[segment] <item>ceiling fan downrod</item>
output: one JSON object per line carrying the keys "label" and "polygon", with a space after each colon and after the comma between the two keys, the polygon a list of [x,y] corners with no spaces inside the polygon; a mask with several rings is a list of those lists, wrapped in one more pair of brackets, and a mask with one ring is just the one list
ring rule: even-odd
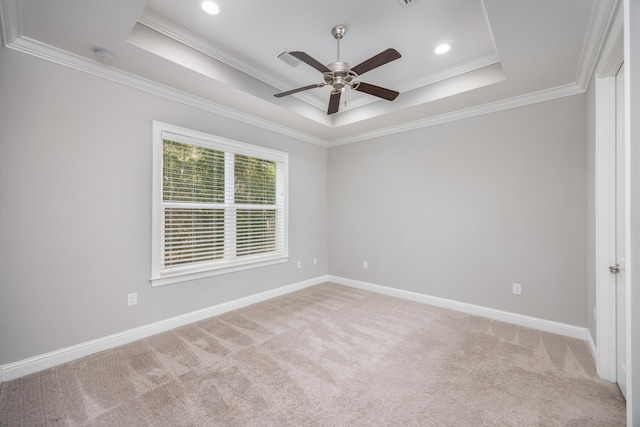
{"label": "ceiling fan downrod", "polygon": [[339,63],[340,59],[340,41],[344,36],[346,33],[346,26],[342,25],[338,25],[332,28],[332,34],[337,41],[337,60]]}
{"label": "ceiling fan downrod", "polygon": [[342,25],[338,25],[332,28],[332,34],[337,42],[337,60],[327,66],[331,71],[331,73],[325,73],[325,82],[333,87],[332,94],[337,94],[343,91],[347,85],[353,89],[354,89],[352,82],[358,75],[350,71],[351,67],[347,62],[342,62],[340,59],[340,41],[346,33],[346,26]]}

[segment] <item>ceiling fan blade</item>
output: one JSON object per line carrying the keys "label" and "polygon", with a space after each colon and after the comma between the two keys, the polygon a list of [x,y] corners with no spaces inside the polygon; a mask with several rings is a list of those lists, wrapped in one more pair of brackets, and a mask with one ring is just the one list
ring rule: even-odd
{"label": "ceiling fan blade", "polygon": [[351,68],[351,71],[355,72],[357,75],[361,75],[373,69],[392,61],[400,58],[401,56],[399,52],[392,48],[386,50]]}
{"label": "ceiling fan blade", "polygon": [[304,52],[300,51],[294,51],[288,53],[298,59],[321,72],[322,73],[331,72],[331,70],[321,63],[310,56]]}
{"label": "ceiling fan blade", "polygon": [[395,99],[399,94],[399,92],[388,89],[363,82],[359,82],[359,83],[354,89],[361,92],[365,93],[385,99],[391,101]]}
{"label": "ceiling fan blade", "polygon": [[317,84],[310,85],[302,87],[301,87],[284,92],[275,94],[273,95],[277,98],[283,97],[289,95],[303,91],[315,88],[321,87],[327,85],[324,83],[319,83]]}
{"label": "ceiling fan blade", "polygon": [[341,95],[342,91],[333,91],[330,98],[327,113],[329,115],[333,114],[337,112],[338,112]]}

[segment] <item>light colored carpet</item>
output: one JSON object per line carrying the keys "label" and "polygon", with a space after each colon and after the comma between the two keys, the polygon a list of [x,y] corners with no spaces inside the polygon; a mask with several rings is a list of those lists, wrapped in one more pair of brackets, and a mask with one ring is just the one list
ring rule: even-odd
{"label": "light colored carpet", "polygon": [[2,384],[0,395],[0,426],[10,426],[354,426],[623,426],[625,422],[625,402],[616,386],[597,377],[588,348],[584,342],[461,313],[332,284],[323,284],[221,315]]}

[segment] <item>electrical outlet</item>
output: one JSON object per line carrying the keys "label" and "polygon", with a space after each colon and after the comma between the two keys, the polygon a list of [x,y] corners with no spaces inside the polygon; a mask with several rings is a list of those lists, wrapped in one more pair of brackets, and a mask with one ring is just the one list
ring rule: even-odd
{"label": "electrical outlet", "polygon": [[313,258],[313,264],[314,266],[317,265],[317,258]]}
{"label": "electrical outlet", "polygon": [[363,269],[368,269],[368,263],[367,261],[363,261],[362,266]]}
{"label": "electrical outlet", "polygon": [[137,293],[132,293],[128,294],[128,306],[132,306],[137,305]]}
{"label": "electrical outlet", "polygon": [[597,316],[596,305],[593,305],[593,318],[595,322],[597,320]]}
{"label": "electrical outlet", "polygon": [[522,285],[518,283],[513,283],[513,287],[512,288],[513,294],[520,295],[521,295],[521,287]]}
{"label": "electrical outlet", "polygon": [[297,264],[297,268],[300,269],[302,268],[302,261],[298,261]]}

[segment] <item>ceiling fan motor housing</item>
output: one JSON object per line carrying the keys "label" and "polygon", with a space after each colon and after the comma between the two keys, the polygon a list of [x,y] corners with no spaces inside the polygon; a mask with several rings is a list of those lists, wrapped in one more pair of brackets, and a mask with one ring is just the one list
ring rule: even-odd
{"label": "ceiling fan motor housing", "polygon": [[327,66],[331,71],[331,73],[325,73],[324,76],[325,82],[333,87],[334,91],[340,91],[346,86],[350,86],[353,79],[358,76],[350,70],[351,67],[349,63],[340,61],[337,61],[327,65]]}
{"label": "ceiling fan motor housing", "polygon": [[337,61],[327,65],[327,66],[330,70],[336,74],[342,73],[345,74],[349,71],[351,67],[350,66],[347,62]]}

